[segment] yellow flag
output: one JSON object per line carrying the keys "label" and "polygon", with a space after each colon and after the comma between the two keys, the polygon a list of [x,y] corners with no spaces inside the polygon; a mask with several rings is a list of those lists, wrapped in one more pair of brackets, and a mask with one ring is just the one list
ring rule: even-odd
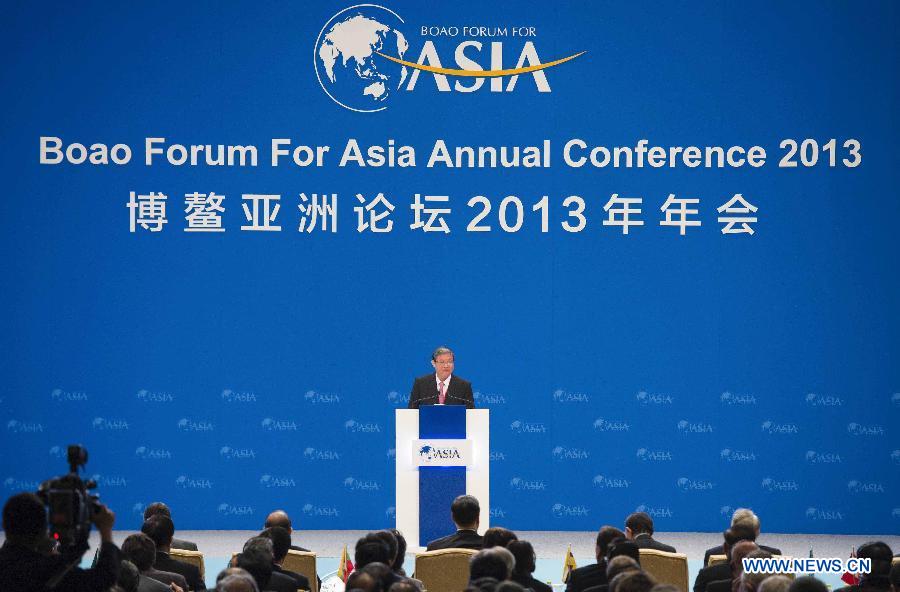
{"label": "yellow flag", "polygon": [[341,556],[337,572],[337,577],[341,579],[345,584],[349,575],[353,571],[354,567],[348,556],[347,547],[348,546],[344,545]]}
{"label": "yellow flag", "polygon": [[562,577],[562,582],[566,583],[572,570],[576,569],[577,565],[573,554],[571,548],[571,543],[567,550],[564,562]]}

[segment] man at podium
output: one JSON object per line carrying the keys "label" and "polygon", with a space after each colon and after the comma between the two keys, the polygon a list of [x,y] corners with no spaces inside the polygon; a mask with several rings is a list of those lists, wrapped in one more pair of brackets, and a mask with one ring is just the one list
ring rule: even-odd
{"label": "man at podium", "polygon": [[415,410],[424,405],[464,405],[469,409],[474,409],[474,398],[471,383],[453,374],[454,366],[454,352],[447,347],[441,346],[434,350],[431,363],[436,372],[415,379],[413,384],[408,407]]}

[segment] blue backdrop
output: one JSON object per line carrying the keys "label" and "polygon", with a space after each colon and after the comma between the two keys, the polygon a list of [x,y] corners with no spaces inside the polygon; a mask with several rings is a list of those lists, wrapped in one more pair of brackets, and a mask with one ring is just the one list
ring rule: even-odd
{"label": "blue backdrop", "polygon": [[[642,508],[655,517],[658,530],[721,530],[736,506],[754,507],[768,532],[883,533],[900,529],[900,390],[897,256],[898,4],[893,2],[615,3],[397,3],[342,12],[350,3],[15,3],[0,24],[3,138],[0,159],[6,190],[1,204],[0,475],[5,497],[64,471],[66,443],[83,442],[92,452],[88,467],[123,528],[137,528],[144,503],[169,501],[179,528],[257,528],[270,508],[286,507],[303,529],[376,528],[394,524],[393,410],[405,406],[413,377],[428,372],[430,351],[442,343],[457,350],[457,373],[473,382],[478,405],[492,409],[491,521],[515,529],[590,530]],[[429,43],[445,68],[476,68],[453,58],[460,43],[482,41],[461,51],[484,69],[514,68],[527,42],[545,63],[584,51],[586,55],[543,71],[551,92],[540,92],[534,75],[521,75],[511,92],[439,90],[435,77],[403,69],[339,34],[359,14],[381,52],[416,63]],[[563,159],[563,147],[575,137],[592,146],[740,146],[766,149],[762,167],[571,167]],[[450,147],[551,145],[549,168],[449,168],[425,166],[438,139]],[[258,166],[175,166],[161,154],[145,165],[146,137],[166,138],[165,144],[256,145]],[[41,164],[40,137],[131,147],[127,165]],[[350,137],[362,145],[413,146],[415,167],[338,165]],[[185,193],[222,194],[221,233],[187,233]],[[247,194],[279,195],[278,232],[245,231]],[[331,147],[321,166],[297,167],[288,155],[271,167],[271,139]],[[738,193],[755,208],[754,234],[723,234],[718,210]],[[415,195],[448,197],[447,233],[415,229]],[[336,231],[297,231],[314,195],[337,195]],[[356,209],[382,193],[393,207],[391,233],[359,232]],[[661,224],[668,195],[700,200],[685,232]],[[780,168],[784,139],[816,140],[816,165]],[[639,198],[643,226],[608,226],[613,196]],[[150,210],[131,232],[131,195],[166,194],[166,224]],[[512,194],[524,204],[521,230],[505,232],[498,217],[502,200]],[[480,194],[491,202],[487,233],[465,230],[482,207],[466,204]],[[577,224],[571,195],[584,199],[585,229],[569,233],[561,223]],[[462,27],[507,27],[506,36],[488,37]],[[547,195],[547,233],[532,207]],[[502,59],[492,64],[490,43],[502,43]],[[515,226],[515,202],[505,208],[507,226]],[[822,147],[834,137],[835,167]]]}

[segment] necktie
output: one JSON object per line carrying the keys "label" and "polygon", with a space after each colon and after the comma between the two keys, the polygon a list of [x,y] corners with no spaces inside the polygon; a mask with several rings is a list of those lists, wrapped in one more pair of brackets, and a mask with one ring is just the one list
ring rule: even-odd
{"label": "necktie", "polygon": [[439,404],[444,404],[446,396],[444,390],[444,382],[440,380],[439,385]]}

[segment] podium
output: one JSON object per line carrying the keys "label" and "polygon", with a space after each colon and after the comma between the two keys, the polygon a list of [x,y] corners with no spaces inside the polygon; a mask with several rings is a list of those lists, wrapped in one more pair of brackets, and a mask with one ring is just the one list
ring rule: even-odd
{"label": "podium", "polygon": [[456,529],[450,515],[450,505],[457,496],[467,494],[475,496],[480,503],[480,530],[488,529],[490,512],[489,485],[489,411],[485,409],[467,409],[459,404],[424,406],[417,410],[399,409],[395,411],[396,439],[396,526],[404,535],[411,551],[422,551],[429,541],[454,533]]}

